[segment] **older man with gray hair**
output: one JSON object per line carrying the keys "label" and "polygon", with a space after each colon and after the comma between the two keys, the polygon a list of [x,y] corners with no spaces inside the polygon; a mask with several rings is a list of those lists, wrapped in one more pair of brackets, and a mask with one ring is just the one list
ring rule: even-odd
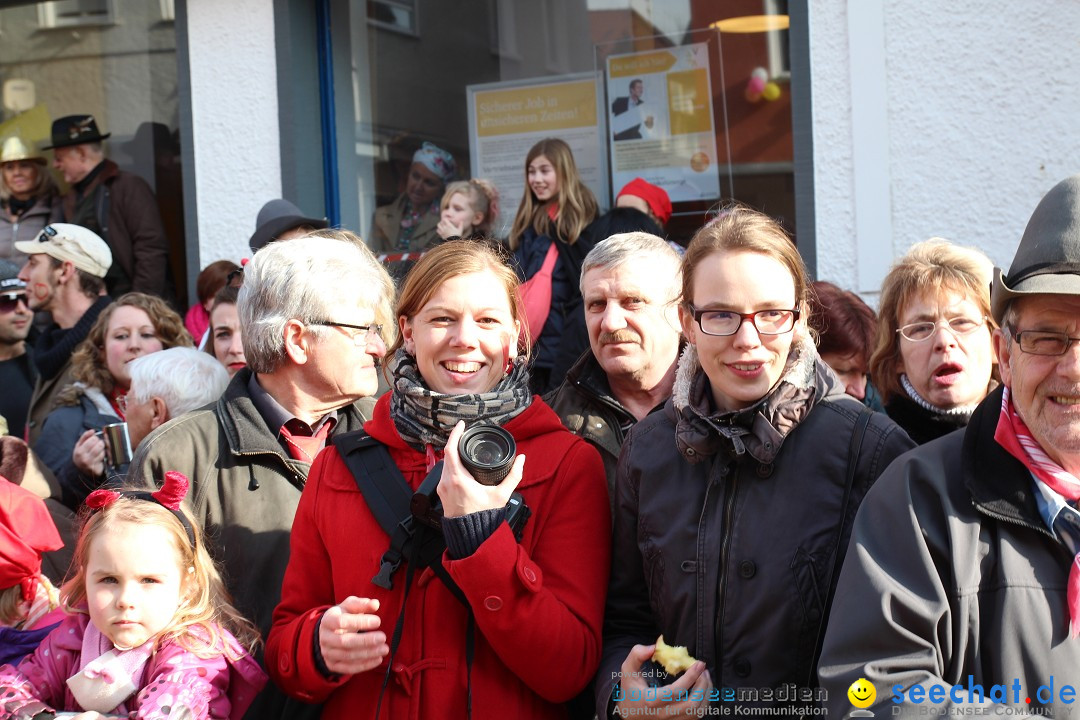
{"label": "older man with gray hair", "polygon": [[[374,405],[371,399],[378,387],[377,369],[392,333],[393,284],[381,264],[354,234],[324,229],[293,243],[272,243],[260,250],[246,267],[237,305],[248,368],[238,371],[214,406],[183,415],[163,425],[142,442],[131,465],[146,481],[160,481],[166,471],[177,470],[188,476],[192,487],[188,497],[195,516],[206,528],[210,552],[223,564],[227,586],[239,611],[253,620],[265,638],[268,633],[288,561],[290,532],[297,505],[314,458],[332,434],[360,429]],[[250,718],[300,718],[317,716],[317,708],[290,700],[270,685],[247,711]]]}
{"label": "older man with gray hair", "polygon": [[1031,216],[1007,275],[996,269],[991,291],[991,312],[1000,327],[992,333],[1002,384],[979,404],[966,427],[902,455],[883,472],[860,506],[833,604],[820,663],[820,679],[831,715],[838,718],[856,705],[862,715],[892,716],[1031,715],[1066,718],[1074,707],[1080,657],[1080,456],[1080,177],[1064,179],[1047,193]]}
{"label": "older man with gray hair", "polygon": [[681,258],[661,237],[641,232],[615,234],[596,245],[584,259],[580,283],[590,347],[576,362],[561,385],[545,398],[570,430],[596,446],[604,460],[610,495],[614,499],[615,466],[623,441],[632,426],[666,401],[672,391],[681,339],[677,305],[681,289]]}
{"label": "older man with gray hair", "polygon": [[137,358],[129,363],[130,388],[125,398],[125,420],[128,425],[131,448],[136,448],[149,433],[169,420],[211,403],[222,394],[229,382],[228,372],[222,364],[206,352],[184,347],[175,347]]}

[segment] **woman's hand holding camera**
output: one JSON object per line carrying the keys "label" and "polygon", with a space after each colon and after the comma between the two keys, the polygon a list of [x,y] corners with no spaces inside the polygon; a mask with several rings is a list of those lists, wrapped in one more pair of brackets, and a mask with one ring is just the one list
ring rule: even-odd
{"label": "woman's hand holding camera", "polygon": [[708,695],[713,686],[709,672],[705,668],[705,662],[697,661],[676,680],[665,687],[671,688],[673,698],[678,691],[685,690],[689,694],[700,691],[704,699],[700,701],[645,700],[644,697],[649,685],[642,676],[642,665],[653,656],[655,645],[634,645],[621,667],[620,684],[622,695],[626,698],[629,694],[642,699],[638,700],[625,699],[616,704],[624,708],[634,708],[635,713],[641,713],[643,708],[657,709],[655,714],[662,717],[697,716],[696,708],[709,706]]}
{"label": "woman's hand holding camera", "polygon": [[376,613],[379,608],[379,600],[349,596],[338,605],[331,607],[324,613],[319,628],[320,651],[327,669],[334,673],[348,675],[359,673],[378,667],[389,650],[385,633],[379,630],[381,619]]}
{"label": "woman's hand holding camera", "polygon": [[459,421],[449,436],[445,449],[443,470],[437,491],[442,502],[444,517],[456,517],[480,511],[505,507],[522,478],[525,455],[518,455],[505,479],[500,484],[493,486],[486,486],[479,483],[463,465],[458,450],[459,441],[465,430],[464,421]]}
{"label": "woman's hand holding camera", "polygon": [[90,477],[100,477],[104,472],[105,444],[95,430],[87,430],[78,439],[72,453],[72,461],[76,468],[84,475]]}

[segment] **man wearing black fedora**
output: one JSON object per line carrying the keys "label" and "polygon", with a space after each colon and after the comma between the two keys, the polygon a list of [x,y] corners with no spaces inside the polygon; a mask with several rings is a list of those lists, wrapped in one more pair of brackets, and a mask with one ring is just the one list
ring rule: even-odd
{"label": "man wearing black fedora", "polygon": [[849,712],[847,689],[862,677],[876,687],[878,705],[896,715],[971,713],[965,707],[988,703],[1012,706],[1011,713],[1065,716],[1076,698],[1065,683],[1075,683],[1080,660],[1080,515],[1075,504],[1080,495],[1080,174],[1060,182],[1041,200],[1029,221],[1007,275],[996,269],[991,292],[991,313],[1000,327],[993,334],[1002,385],[977,407],[967,427],[902,455],[882,474],[860,507],[828,626],[819,673],[833,713]]}
{"label": "man wearing black fedora", "polygon": [[155,196],[147,183],[136,175],[120,170],[116,164],[105,157],[103,143],[112,133],[102,134],[92,115],[73,115],[57,119],[52,123],[51,145],[44,149],[54,149],[54,165],[71,188],[61,199],[64,222],[89,228],[105,239],[111,250],[114,261],[105,280],[110,295],[117,297],[130,290],[164,296],[170,295],[167,277],[168,243]]}

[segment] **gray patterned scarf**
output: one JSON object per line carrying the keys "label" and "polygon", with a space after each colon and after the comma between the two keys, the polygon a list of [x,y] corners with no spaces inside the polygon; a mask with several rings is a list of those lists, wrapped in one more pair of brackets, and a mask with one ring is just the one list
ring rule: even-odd
{"label": "gray patterned scarf", "polygon": [[501,426],[522,412],[531,404],[532,396],[529,387],[529,375],[525,358],[515,358],[512,372],[499,381],[492,390],[486,393],[459,395],[447,395],[430,390],[420,374],[413,356],[400,347],[395,356],[394,381],[390,404],[390,416],[403,440],[416,449],[422,452],[429,443],[435,450],[443,450],[450,433],[458,421],[464,420],[467,427],[482,422]]}

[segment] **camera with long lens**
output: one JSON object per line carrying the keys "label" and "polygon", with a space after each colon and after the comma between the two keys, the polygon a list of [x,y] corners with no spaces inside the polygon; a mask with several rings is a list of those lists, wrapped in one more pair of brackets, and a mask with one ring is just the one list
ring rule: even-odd
{"label": "camera with long lens", "polygon": [[[479,424],[465,430],[458,443],[458,453],[463,465],[479,483],[488,486],[498,485],[509,473],[517,453],[516,442],[510,433],[497,425]],[[412,498],[411,509],[414,518],[427,526],[441,530],[443,511],[437,489],[443,465],[440,461],[429,473]],[[507,505],[507,520],[518,539],[531,512],[520,494],[513,493]]]}

